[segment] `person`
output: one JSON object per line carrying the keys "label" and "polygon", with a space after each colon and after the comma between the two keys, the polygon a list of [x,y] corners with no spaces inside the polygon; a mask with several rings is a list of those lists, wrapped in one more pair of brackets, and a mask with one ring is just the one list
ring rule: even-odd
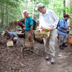
{"label": "person", "polygon": [[12,40],[15,45],[18,39],[18,37],[15,33],[11,32],[8,32],[7,30],[2,32],[2,36],[5,36],[7,38],[3,40],[6,41],[11,41]]}
{"label": "person", "polygon": [[25,40],[25,17],[24,19],[20,19],[19,21],[16,20],[12,23],[15,24],[16,26],[19,25],[21,27],[24,38]]}
{"label": "person", "polygon": [[25,26],[25,17],[24,19],[20,19],[19,21],[16,20],[12,23],[15,24],[17,26],[18,25],[23,29]]}
{"label": "person", "polygon": [[29,38],[33,39],[33,20],[29,15],[27,10],[24,10],[23,13],[25,17],[25,39]]}
{"label": "person", "polygon": [[58,38],[59,42],[58,40],[59,44],[59,48],[63,50],[64,48],[62,47],[67,47],[67,45],[65,45],[67,41],[67,29],[69,29],[68,22],[66,21],[70,18],[68,14],[66,14],[65,13],[64,18],[63,18],[59,21],[59,25],[57,31],[57,32],[59,39]]}
{"label": "person", "polygon": [[59,19],[55,13],[54,11],[46,9],[42,3],[38,3],[40,4],[37,4],[37,8],[40,13],[39,18],[39,23],[40,21],[39,28],[45,29],[41,27],[50,27],[51,28],[50,31],[50,37],[48,38],[43,38],[45,48],[46,54],[47,52],[46,60],[49,60],[50,58],[50,54],[51,56],[51,63],[54,64],[55,62],[55,43],[56,31],[56,27]]}

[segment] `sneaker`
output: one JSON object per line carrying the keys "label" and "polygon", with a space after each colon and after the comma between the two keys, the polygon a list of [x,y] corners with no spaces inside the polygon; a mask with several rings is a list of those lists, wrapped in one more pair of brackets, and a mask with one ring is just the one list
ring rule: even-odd
{"label": "sneaker", "polygon": [[50,59],[50,55],[49,53],[46,57],[46,60],[49,60]]}
{"label": "sneaker", "polygon": [[55,57],[52,57],[51,62],[51,64],[54,64],[55,62]]}

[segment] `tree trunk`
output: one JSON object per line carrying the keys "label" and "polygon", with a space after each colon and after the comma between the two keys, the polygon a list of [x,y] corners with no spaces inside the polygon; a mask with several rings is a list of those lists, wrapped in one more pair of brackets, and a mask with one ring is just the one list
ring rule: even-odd
{"label": "tree trunk", "polygon": [[[63,0],[63,8],[65,8],[65,0]],[[65,10],[63,10],[63,17],[66,13]]]}
{"label": "tree trunk", "polygon": [[70,20],[71,30],[72,32],[72,0],[70,0]]}
{"label": "tree trunk", "polygon": [[53,10],[55,7],[55,0],[53,0]]}
{"label": "tree trunk", "polygon": [[6,24],[9,28],[8,16],[8,5],[6,3]]}
{"label": "tree trunk", "polygon": [[4,7],[2,6],[0,6],[1,10],[1,23],[3,27],[4,21]]}
{"label": "tree trunk", "polygon": [[25,0],[25,8],[27,11],[27,0]]}
{"label": "tree trunk", "polygon": [[23,16],[23,12],[21,11],[21,7],[20,9],[21,17],[24,18]]}
{"label": "tree trunk", "polygon": [[33,1],[33,10],[32,17],[34,20],[34,0]]}

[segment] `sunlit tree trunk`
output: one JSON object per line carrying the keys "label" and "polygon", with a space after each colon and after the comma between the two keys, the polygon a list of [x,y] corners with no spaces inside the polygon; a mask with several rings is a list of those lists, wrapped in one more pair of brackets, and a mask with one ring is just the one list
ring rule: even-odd
{"label": "sunlit tree trunk", "polygon": [[23,12],[22,12],[20,7],[20,12],[23,19],[24,17],[23,16]]}
{"label": "sunlit tree trunk", "polygon": [[[65,8],[65,0],[63,0],[63,8]],[[63,10],[63,17],[66,13],[65,10]]]}
{"label": "sunlit tree trunk", "polygon": [[53,0],[53,10],[55,7],[55,0]]}
{"label": "sunlit tree trunk", "polygon": [[34,20],[34,0],[33,1],[33,10],[32,17]]}
{"label": "sunlit tree trunk", "polygon": [[25,0],[25,8],[27,11],[27,0]]}

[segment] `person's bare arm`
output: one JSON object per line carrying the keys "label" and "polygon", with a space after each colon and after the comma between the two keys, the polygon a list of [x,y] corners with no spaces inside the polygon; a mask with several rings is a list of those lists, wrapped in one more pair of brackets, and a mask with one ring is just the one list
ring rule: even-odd
{"label": "person's bare arm", "polygon": [[69,28],[63,27],[60,28],[67,29]]}
{"label": "person's bare arm", "polygon": [[11,41],[13,39],[11,38],[7,41]]}
{"label": "person's bare arm", "polygon": [[68,26],[68,28],[64,27],[60,27],[64,29],[69,29],[70,26]]}
{"label": "person's bare arm", "polygon": [[32,37],[31,36],[33,29],[33,25],[31,25],[31,27],[30,32],[28,37]]}
{"label": "person's bare arm", "polygon": [[31,25],[31,28],[30,33],[32,33],[33,27],[33,25]]}

